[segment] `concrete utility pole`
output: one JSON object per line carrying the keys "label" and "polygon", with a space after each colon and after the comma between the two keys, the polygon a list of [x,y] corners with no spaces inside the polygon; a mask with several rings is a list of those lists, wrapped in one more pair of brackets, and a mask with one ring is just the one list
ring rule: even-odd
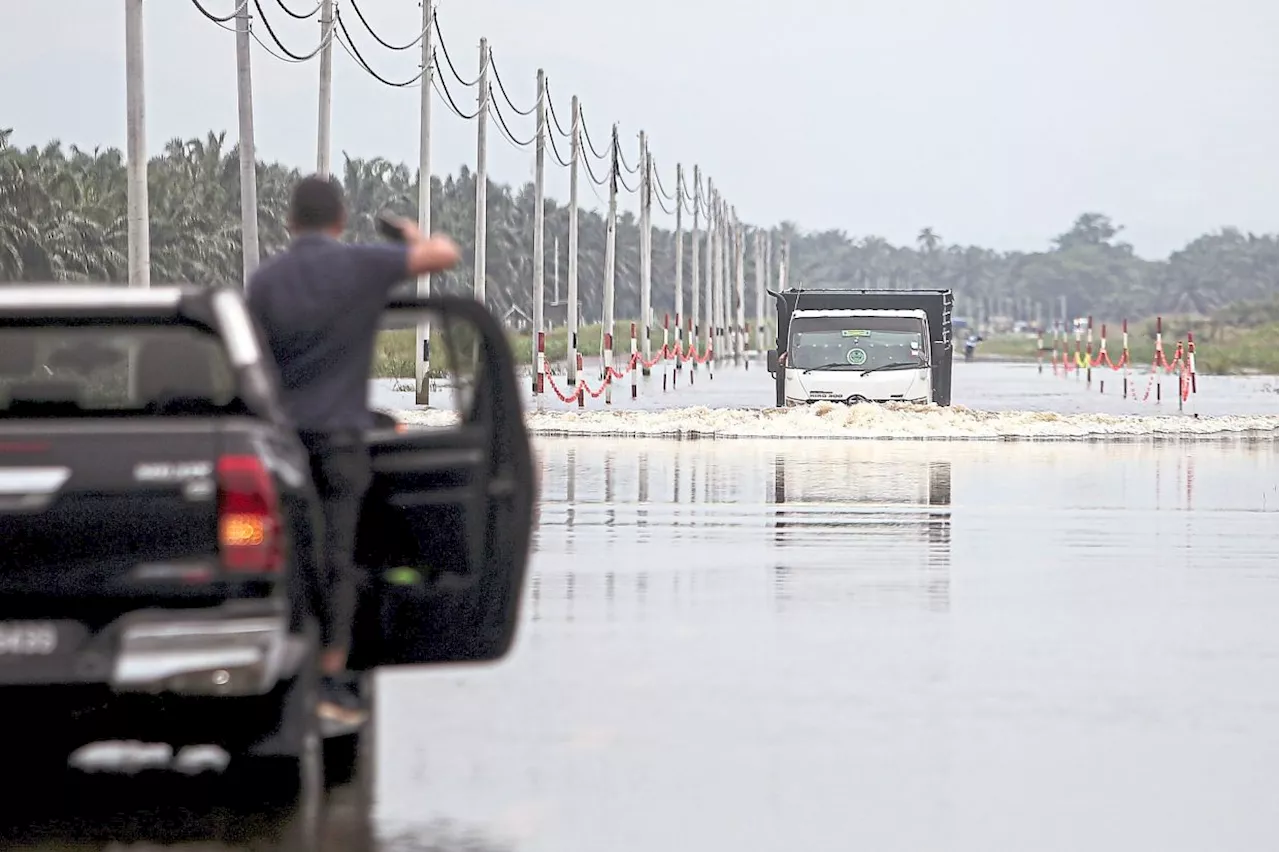
{"label": "concrete utility pole", "polygon": [[721,282],[723,290],[721,300],[723,333],[725,340],[725,355],[732,356],[736,363],[735,335],[732,328],[734,322],[733,305],[733,297],[735,290],[733,276],[733,260],[735,255],[734,232],[732,209],[726,201],[724,205],[724,215],[722,219],[723,236],[721,261],[723,266]]}
{"label": "concrete utility pole", "polygon": [[765,322],[765,239],[766,232],[761,229],[755,229],[752,234],[753,254],[753,263],[755,272],[756,294],[756,353],[762,353],[765,349],[765,336],[764,332]]}
{"label": "concrete utility pole", "polygon": [[736,214],[731,206],[725,221],[727,230],[725,267],[726,273],[725,285],[726,325],[729,346],[735,365],[738,361],[739,352],[738,340],[739,336],[736,320],[737,270],[738,251]]}
{"label": "concrete utility pole", "polygon": [[[683,279],[683,172],[681,163],[676,165],[675,259],[674,304],[675,324],[674,345],[682,352],[683,331],[682,326],[684,320]],[[674,362],[673,369],[678,370],[682,364],[678,357]],[[696,257],[694,262],[696,268]]]}
{"label": "concrete utility pole", "polygon": [[731,354],[729,327],[731,322],[730,303],[728,298],[730,291],[729,261],[731,249],[729,242],[730,231],[728,217],[728,205],[723,198],[718,198],[717,257],[717,296],[719,311],[718,327],[720,338],[718,349],[722,354],[720,360],[726,360]]}
{"label": "concrete utility pole", "polygon": [[[715,335],[714,326],[716,321],[714,288],[715,252],[715,217],[716,213],[714,184],[708,177],[705,197],[707,222],[706,227],[705,290],[705,306],[706,320],[703,330],[703,357],[711,350]],[[707,360],[708,370],[714,365],[714,357]]]}
{"label": "concrete utility pole", "polygon": [[[772,288],[773,269],[773,229],[770,229],[767,233],[764,249],[765,288],[767,290]],[[766,339],[767,348],[773,348]]]}
{"label": "concrete utility pole", "polygon": [[[320,19],[321,29],[321,47],[319,73],[319,99],[317,145],[317,173],[322,176],[330,175],[332,100],[332,34],[334,22],[334,0],[322,0]],[[423,0],[424,17],[428,15],[432,0]],[[424,91],[428,91],[429,87],[424,79]]]}
{"label": "concrete utility pole", "polygon": [[[606,223],[606,234],[602,329],[601,351],[603,355],[611,347],[605,346],[606,336],[612,336],[615,323],[614,310],[615,306],[614,299],[616,247],[617,192],[619,169],[618,157],[619,153],[618,130],[616,123],[612,126],[608,208]],[[612,364],[606,360],[603,368],[608,369]]]}
{"label": "concrete utility pole", "polygon": [[788,285],[789,249],[790,245],[788,240],[784,237],[780,249],[779,274],[779,291],[784,291]]}
{"label": "concrete utility pole", "polygon": [[143,14],[143,0],[125,0],[126,84],[128,268],[129,287],[150,288],[148,172],[145,126],[145,92]]}
{"label": "concrete utility pole", "polygon": [[[434,0],[423,0],[422,9],[423,32],[421,61],[422,75],[420,82],[420,115],[418,221],[420,231],[425,235],[431,234],[431,123],[432,85],[434,74],[434,36],[432,22]],[[423,317],[415,328],[415,402],[419,405],[430,405],[430,346],[431,330],[428,317]],[[417,278],[416,293],[419,298],[429,298],[431,290],[431,275],[425,274]],[[327,140],[321,152],[327,167],[329,149]],[[333,1],[325,0],[327,6]],[[326,55],[331,47],[326,46]]]}
{"label": "concrete utility pole", "polygon": [[745,315],[745,236],[743,226],[736,216],[735,210],[736,275],[736,298],[737,302],[736,321],[736,356],[744,360],[747,346]]}
{"label": "concrete utility pole", "polygon": [[714,288],[713,295],[715,334],[713,345],[716,355],[716,362],[723,360],[726,354],[725,337],[725,307],[724,296],[725,276],[724,272],[725,242],[725,209],[722,200],[718,193],[715,197],[715,208],[716,222],[714,233],[715,256],[714,261]]}
{"label": "concrete utility pole", "polygon": [[[695,164],[694,171],[694,187],[693,222],[690,241],[691,267],[691,316],[692,324],[689,343],[697,350],[701,337],[700,314],[700,290],[699,217],[701,209],[700,178],[700,168]],[[695,359],[690,365],[693,370],[697,370],[697,363]]]}
{"label": "concrete utility pole", "polygon": [[[651,321],[652,269],[651,216],[651,163],[649,155],[647,134],[641,130],[640,135],[640,259],[640,312],[641,350],[643,358],[647,363],[651,358]],[[643,375],[650,375],[649,367],[643,367]]]}
{"label": "concrete utility pole", "polygon": [[250,25],[250,16],[247,2],[242,4],[236,18],[236,43],[238,98],[240,177],[242,224],[243,287],[258,264],[259,255],[256,185],[256,160],[254,138],[250,48],[251,44]]}
{"label": "concrete utility pole", "polygon": [[535,393],[538,385],[538,343],[539,333],[544,331],[544,226],[544,184],[545,146],[547,130],[546,79],[543,69],[538,69],[536,77],[537,94],[536,115],[535,185],[534,238],[533,256],[534,274],[532,356],[531,363],[534,368],[533,384]]}
{"label": "concrete utility pole", "polygon": [[486,302],[487,192],[487,123],[489,108],[490,91],[488,76],[490,56],[487,39],[480,38],[480,68],[478,86],[478,112],[475,222],[474,231],[474,296],[483,306]]}
{"label": "concrete utility pole", "polygon": [[578,96],[572,96],[570,188],[569,197],[567,293],[568,302],[566,311],[567,331],[567,376],[570,387],[576,387],[578,378],[577,365],[577,334],[579,325],[578,262],[578,194],[580,150],[580,106]]}

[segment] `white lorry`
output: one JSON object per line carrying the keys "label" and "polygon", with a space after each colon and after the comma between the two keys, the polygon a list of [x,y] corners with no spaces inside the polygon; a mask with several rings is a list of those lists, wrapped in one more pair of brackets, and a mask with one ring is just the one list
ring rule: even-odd
{"label": "white lorry", "polygon": [[768,370],[774,375],[777,407],[825,401],[846,402],[909,402],[950,406],[953,347],[951,315],[952,295],[950,290],[789,290],[774,293],[778,312],[777,347],[768,353]]}

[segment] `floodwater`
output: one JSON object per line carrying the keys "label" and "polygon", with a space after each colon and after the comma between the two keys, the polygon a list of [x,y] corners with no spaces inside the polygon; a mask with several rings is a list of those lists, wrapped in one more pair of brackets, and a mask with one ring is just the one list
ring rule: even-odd
{"label": "floodwater", "polygon": [[[297,824],[262,823],[249,810],[211,805],[206,780],[162,785],[177,804],[158,817],[148,809],[156,790],[134,781],[111,787],[126,817],[59,818],[40,829],[45,841],[20,848],[68,849],[86,834],[109,835],[144,850],[181,836],[213,840],[190,849],[510,850],[518,852],[681,850],[1274,850],[1280,842],[1278,599],[1280,444],[1272,432],[1080,441],[800,441],[780,437],[701,441],[581,436],[537,439],[544,497],[520,636],[510,658],[490,667],[386,672],[379,677],[377,735],[366,783],[337,791],[320,818],[318,842],[299,840]],[[1065,380],[1023,374],[1022,385],[994,366],[998,379],[975,393],[999,410],[1034,410],[1038,384]],[[1224,414],[1276,415],[1276,392],[1241,379]]]}
{"label": "floodwater", "polygon": [[[1094,369],[1090,384],[1082,371],[1069,376],[1055,375],[1047,364],[1041,372],[1035,363],[959,362],[953,366],[953,404],[982,411],[1023,411],[1148,416],[1177,415],[1177,376],[1153,377],[1147,372]],[[672,380],[669,372],[655,369],[649,377],[637,376],[637,399],[631,400],[630,375],[613,383],[612,406],[606,406],[604,397],[584,399],[588,410],[654,411],[686,407],[757,409],[774,406],[774,381],[759,359],[753,358],[738,366],[722,364],[709,374],[705,366],[694,372],[685,370]],[[1186,404],[1187,410],[1204,416],[1277,414],[1279,377],[1264,376],[1198,376],[1195,397]],[[412,381],[379,380],[374,383],[373,405],[399,410],[412,407]],[[560,402],[549,389],[541,400],[546,411],[573,411],[577,406]],[[600,389],[599,364],[588,364],[583,374],[592,390]],[[568,393],[567,379],[562,375],[555,377],[561,390]],[[531,391],[525,401],[530,410],[537,407]],[[1162,399],[1157,404],[1157,385]],[[665,391],[662,372],[667,374]]]}

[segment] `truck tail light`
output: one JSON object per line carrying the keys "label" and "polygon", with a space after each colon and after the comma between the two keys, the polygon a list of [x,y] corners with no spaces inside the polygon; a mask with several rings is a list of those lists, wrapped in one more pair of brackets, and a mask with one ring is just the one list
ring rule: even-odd
{"label": "truck tail light", "polygon": [[217,499],[219,548],[223,565],[226,570],[239,573],[272,574],[280,572],[283,566],[279,506],[272,478],[260,459],[251,455],[227,455],[220,458],[217,465],[218,495]]}

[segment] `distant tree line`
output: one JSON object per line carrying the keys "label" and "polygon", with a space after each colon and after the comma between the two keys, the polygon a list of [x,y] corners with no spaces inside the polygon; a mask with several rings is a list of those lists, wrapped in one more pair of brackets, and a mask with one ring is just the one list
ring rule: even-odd
{"label": "distant tree line", "polygon": [[[896,246],[877,236],[854,238],[839,230],[803,232],[791,221],[771,227],[775,248],[788,241],[791,255],[790,282],[807,287],[952,287],[960,314],[1001,314],[1029,319],[1056,317],[1065,296],[1068,316],[1143,317],[1158,313],[1208,314],[1233,304],[1268,305],[1276,299],[1280,253],[1275,234],[1247,234],[1231,227],[1198,237],[1163,261],[1144,260],[1119,238],[1122,228],[1101,213],[1086,212],[1042,252],[1002,252],[975,246],[948,245],[932,228],[922,228],[914,246]],[[11,131],[0,130],[0,281],[127,280],[126,176],[123,155],[116,149],[86,151],[57,143],[21,149],[10,144]],[[210,133],[204,139],[173,139],[149,165],[152,282],[238,283],[241,273],[238,153],[220,133]],[[491,308],[504,312],[513,304],[530,313],[534,195],[532,183],[516,188],[491,183],[488,194],[488,290]],[[340,174],[351,212],[351,239],[374,240],[373,216],[385,207],[416,216],[417,175],[406,166],[379,159],[345,157]],[[455,175],[432,179],[433,226],[456,236],[465,253],[463,266],[436,279],[445,290],[470,293],[475,191],[473,173],[463,165]],[[259,163],[257,170],[261,248],[265,256],[285,247],[288,196],[300,172],[276,163]],[[601,310],[605,236],[604,219],[595,211],[579,212],[579,278],[583,322],[598,321]],[[638,315],[639,238],[637,218],[625,211],[618,222],[617,316]],[[654,228],[654,310],[662,312],[673,309],[674,233]],[[565,289],[568,214],[565,205],[546,200],[546,300],[552,300],[553,240],[559,236],[562,299]],[[748,294],[754,294],[754,271],[748,251]],[[691,258],[686,244],[684,282],[689,287]]]}

